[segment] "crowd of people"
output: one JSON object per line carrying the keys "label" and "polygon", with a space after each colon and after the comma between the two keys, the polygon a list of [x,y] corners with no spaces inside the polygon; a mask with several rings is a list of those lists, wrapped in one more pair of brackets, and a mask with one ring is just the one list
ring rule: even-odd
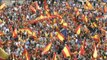
{"label": "crowd of people", "polygon": [[[57,60],[107,60],[107,3],[102,1],[103,0],[89,0],[85,1],[77,0],[65,0],[61,1],[55,0],[52,4],[50,1],[46,1],[48,6],[47,5],[49,16],[47,15],[46,10],[44,7],[45,6],[44,1],[42,4],[39,2],[37,0],[39,9],[32,10],[32,8],[28,8],[32,5],[34,7],[35,7],[34,2],[30,1],[24,1],[23,4],[18,3],[18,1],[11,5],[9,5],[0,10],[0,47],[4,49],[9,55],[9,58],[6,60],[27,60],[26,54],[25,56],[24,53],[25,49],[27,51],[28,59],[31,60],[53,60],[54,53],[56,53],[56,56]],[[69,57],[65,57],[62,51],[65,45],[67,45],[68,46],[70,51],[70,55]],[[46,54],[42,54],[42,52],[45,48],[51,41],[52,43],[52,44],[49,50],[48,50]],[[38,19],[42,14],[42,16],[46,16],[49,20],[43,19],[40,21],[34,22],[37,17]],[[57,36],[58,33],[56,32],[60,32],[63,36],[64,39],[63,42],[58,39]],[[20,29],[27,29],[34,33],[34,35],[29,33],[28,31],[20,31]],[[61,18],[56,17],[54,18],[48,18],[50,16],[55,14]],[[97,57],[94,57],[93,54],[96,49],[97,53]],[[77,32],[77,31],[79,27],[81,31]],[[84,47],[81,51],[82,46],[84,46]],[[30,22],[34,21],[33,22],[33,23]],[[16,33],[13,32],[15,31]]]}

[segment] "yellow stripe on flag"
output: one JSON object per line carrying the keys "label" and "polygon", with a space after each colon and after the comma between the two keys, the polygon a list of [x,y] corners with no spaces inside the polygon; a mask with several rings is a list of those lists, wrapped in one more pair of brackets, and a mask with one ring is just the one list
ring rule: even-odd
{"label": "yellow stripe on flag", "polygon": [[63,33],[58,32],[57,37],[62,43],[64,39],[64,36],[61,34]]}
{"label": "yellow stripe on flag", "polygon": [[62,51],[62,52],[64,55],[64,57],[70,57],[70,51],[68,46],[66,45]]}
{"label": "yellow stripe on flag", "polygon": [[50,49],[52,44],[52,42],[50,42],[44,49],[42,53],[42,54],[46,54]]}
{"label": "yellow stripe on flag", "polygon": [[78,36],[81,32],[80,28],[81,26],[80,24],[76,29],[76,34],[78,34]]}

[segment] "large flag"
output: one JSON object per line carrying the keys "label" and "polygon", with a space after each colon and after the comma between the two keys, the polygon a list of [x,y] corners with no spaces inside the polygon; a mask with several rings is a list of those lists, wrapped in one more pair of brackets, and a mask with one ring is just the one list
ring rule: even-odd
{"label": "large flag", "polygon": [[56,53],[54,53],[53,58],[53,60],[57,60]]}
{"label": "large flag", "polygon": [[81,32],[81,25],[79,25],[76,29],[76,34],[78,34],[78,36]]}
{"label": "large flag", "polygon": [[30,60],[30,57],[27,50],[25,49],[24,48],[23,55],[24,55],[26,60]]}
{"label": "large flag", "polygon": [[95,58],[99,57],[98,56],[97,50],[95,45],[94,54],[93,52],[93,57]]}
{"label": "large flag", "polygon": [[15,28],[13,32],[12,37],[16,38],[17,36],[17,29]]}
{"label": "large flag", "polygon": [[57,37],[62,43],[64,40],[65,39],[63,34],[59,32],[57,32]]}
{"label": "large flag", "polygon": [[44,49],[42,53],[42,54],[46,54],[50,49],[52,44],[52,42],[50,42]]}
{"label": "large flag", "polygon": [[30,5],[29,9],[34,13],[36,12],[36,9],[34,7]]}
{"label": "large flag", "polygon": [[70,50],[68,46],[67,45],[63,48],[62,52],[65,58],[66,57],[70,57]]}
{"label": "large flag", "polygon": [[0,60],[4,60],[8,59],[9,55],[1,48],[0,49]]}

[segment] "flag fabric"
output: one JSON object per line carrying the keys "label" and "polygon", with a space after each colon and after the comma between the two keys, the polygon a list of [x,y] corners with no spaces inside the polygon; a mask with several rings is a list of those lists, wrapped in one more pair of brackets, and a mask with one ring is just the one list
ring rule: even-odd
{"label": "flag fabric", "polygon": [[54,53],[53,58],[53,60],[57,60],[56,53]]}
{"label": "flag fabric", "polygon": [[6,4],[4,3],[0,6],[0,10],[2,10],[5,6],[6,8]]}
{"label": "flag fabric", "polygon": [[96,27],[98,27],[96,23],[94,22],[93,21],[93,26]]}
{"label": "flag fabric", "polygon": [[27,50],[25,49],[24,49],[23,53],[23,57],[24,55],[26,60],[30,60],[30,57]]}
{"label": "flag fabric", "polygon": [[29,9],[34,13],[36,13],[36,9],[32,6],[30,5]]}
{"label": "flag fabric", "polygon": [[88,1],[86,1],[86,6],[87,4],[88,9],[93,9],[93,8],[92,4]]}
{"label": "flag fabric", "polygon": [[6,53],[0,46],[0,60],[4,60],[8,59],[9,56],[8,53]]}
{"label": "flag fabric", "polygon": [[50,49],[52,44],[52,42],[50,42],[44,49],[42,53],[42,54],[46,54]]}
{"label": "flag fabric", "polygon": [[96,41],[99,41],[99,36],[100,35],[96,34],[93,36],[90,37]]}
{"label": "flag fabric", "polygon": [[76,29],[76,34],[78,34],[78,36],[81,32],[81,25],[79,25]]}
{"label": "flag fabric", "polygon": [[94,50],[93,57],[96,58],[97,58],[98,54],[97,53],[96,45]]}
{"label": "flag fabric", "polygon": [[63,27],[67,27],[69,25],[65,22],[63,22]]}
{"label": "flag fabric", "polygon": [[62,52],[65,58],[66,57],[70,57],[70,50],[68,46],[67,45],[63,48]]}
{"label": "flag fabric", "polygon": [[59,32],[57,32],[57,37],[62,43],[64,40],[65,39],[63,34]]}
{"label": "flag fabric", "polygon": [[15,28],[13,32],[12,37],[16,38],[17,36],[17,29]]}
{"label": "flag fabric", "polygon": [[83,15],[82,16],[82,20],[86,22],[88,22],[88,20],[87,16]]}

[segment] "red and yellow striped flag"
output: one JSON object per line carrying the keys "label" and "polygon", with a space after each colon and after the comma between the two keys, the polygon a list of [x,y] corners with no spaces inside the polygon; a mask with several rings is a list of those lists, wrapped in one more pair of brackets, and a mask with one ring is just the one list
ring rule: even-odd
{"label": "red and yellow striped flag", "polygon": [[46,54],[50,49],[52,44],[52,42],[50,42],[44,49],[42,53],[42,54]]}
{"label": "red and yellow striped flag", "polygon": [[30,5],[29,9],[34,13],[36,12],[36,9],[34,7]]}
{"label": "red and yellow striped flag", "polygon": [[94,54],[93,52],[93,57],[95,58],[99,57],[98,56],[97,50],[95,45]]}
{"label": "red and yellow striped flag", "polygon": [[17,36],[17,29],[15,28],[13,32],[12,37],[16,38]]}
{"label": "red and yellow striped flag", "polygon": [[76,34],[78,34],[78,36],[81,32],[81,25],[79,25],[76,29]]}
{"label": "red and yellow striped flag", "polygon": [[66,57],[70,57],[70,50],[68,46],[67,45],[63,48],[62,52],[65,58]]}
{"label": "red and yellow striped flag", "polygon": [[53,60],[57,60],[56,53],[54,53],[53,58]]}
{"label": "red and yellow striped flag", "polygon": [[93,8],[92,4],[88,1],[86,1],[86,6],[87,4],[88,9],[93,9]]}
{"label": "red and yellow striped flag", "polygon": [[58,32],[57,31],[58,35],[57,33],[57,37],[62,43],[64,40],[64,35],[62,33]]}
{"label": "red and yellow striped flag", "polygon": [[24,55],[26,60],[30,60],[30,58],[27,50],[25,49],[24,48],[23,55]]}
{"label": "red and yellow striped flag", "polygon": [[83,15],[82,16],[82,20],[86,22],[88,22],[88,20],[87,16]]}
{"label": "red and yellow striped flag", "polygon": [[97,34],[93,36],[90,37],[96,41],[99,41],[99,35]]}

